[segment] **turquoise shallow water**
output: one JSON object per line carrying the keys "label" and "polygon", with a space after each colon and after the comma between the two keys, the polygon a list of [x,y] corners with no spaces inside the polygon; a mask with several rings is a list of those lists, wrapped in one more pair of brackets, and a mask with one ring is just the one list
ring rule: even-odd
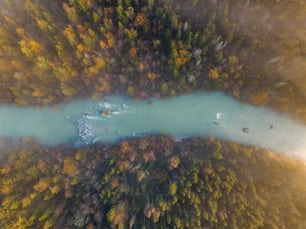
{"label": "turquoise shallow water", "polygon": [[229,140],[248,145],[254,145],[306,159],[306,127],[288,116],[277,112],[265,107],[255,107],[248,105],[244,105],[231,97],[220,93],[205,94],[201,93],[187,95],[165,99],[153,99],[137,102],[127,98],[118,96],[111,96],[101,100],[81,100],[58,105],[57,109],[51,108],[38,109],[29,107],[23,108],[12,106],[0,106],[0,135],[16,138],[31,136],[40,143],[48,145],[54,145],[62,143],[70,143],[77,146],[99,142],[114,142],[121,139],[159,133],[171,135],[177,139],[195,136],[214,136],[224,140]]}

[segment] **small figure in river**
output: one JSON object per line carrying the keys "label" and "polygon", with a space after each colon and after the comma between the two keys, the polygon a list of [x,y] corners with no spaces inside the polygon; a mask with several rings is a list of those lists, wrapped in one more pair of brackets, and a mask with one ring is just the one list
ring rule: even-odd
{"label": "small figure in river", "polygon": [[241,130],[245,133],[249,133],[249,128],[246,128],[246,127]]}
{"label": "small figure in river", "polygon": [[213,122],[214,125],[219,125],[218,119],[219,121],[222,117],[222,113],[218,112],[217,111],[215,118],[215,120]]}
{"label": "small figure in river", "polygon": [[273,129],[273,125],[271,123],[270,128],[271,129]]}
{"label": "small figure in river", "polygon": [[223,115],[221,114],[223,113],[217,112],[216,114],[216,118],[214,119],[218,120],[221,119]]}

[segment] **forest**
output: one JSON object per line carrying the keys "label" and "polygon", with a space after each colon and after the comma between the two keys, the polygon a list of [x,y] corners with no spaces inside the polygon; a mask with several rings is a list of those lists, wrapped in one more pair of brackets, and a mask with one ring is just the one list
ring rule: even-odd
{"label": "forest", "polygon": [[[246,103],[270,106],[277,110],[288,113],[306,123],[305,13],[306,2],[302,0],[292,1],[268,0],[247,1],[211,0],[32,0],[0,0],[0,103],[22,106],[47,106],[82,98],[99,99],[111,94],[122,94],[139,100],[151,97],[167,97],[199,91],[223,91]],[[306,164],[276,152],[230,142],[223,142],[212,137],[204,138],[192,138],[176,141],[170,136],[160,135],[126,140],[112,144],[100,144],[77,148],[65,145],[51,147],[39,145],[29,137],[16,141],[0,136],[0,224],[3,229],[64,228],[173,229],[207,229],[276,228],[301,229],[306,228]]]}
{"label": "forest", "polygon": [[119,144],[103,144],[75,149],[64,146],[54,148],[39,146],[27,138],[18,146],[7,147],[7,153],[1,165],[0,176],[1,189],[0,194],[1,207],[0,221],[3,228],[109,228],[178,228],[255,228],[305,228],[306,224],[306,175],[306,164],[259,148],[241,146],[232,142],[221,142],[213,138],[194,138],[176,142],[170,136],[151,136],[149,137],[123,141]]}

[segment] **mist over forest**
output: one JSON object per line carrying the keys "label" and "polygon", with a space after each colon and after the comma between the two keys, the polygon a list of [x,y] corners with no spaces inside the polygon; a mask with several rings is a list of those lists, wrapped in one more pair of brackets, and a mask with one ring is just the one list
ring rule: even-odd
{"label": "mist over forest", "polygon": [[[306,0],[291,1],[269,0],[108,0],[0,0],[0,105],[13,105],[23,107],[38,107],[52,106],[54,113],[58,111],[57,104],[84,98],[100,99],[113,94],[118,94],[130,97],[137,101],[150,98],[166,98],[189,93],[221,91],[234,97],[241,102],[256,106],[264,105],[288,115],[306,124],[306,23]],[[40,228],[116,228],[120,229],[189,228],[273,228],[302,229],[306,227],[306,174],[305,163],[269,150],[222,141],[213,137],[176,140],[169,136],[162,134],[132,139],[128,139],[112,144],[98,144],[75,148],[68,144],[50,147],[37,144],[30,136],[16,141],[2,136],[0,142],[0,225],[7,229]]]}

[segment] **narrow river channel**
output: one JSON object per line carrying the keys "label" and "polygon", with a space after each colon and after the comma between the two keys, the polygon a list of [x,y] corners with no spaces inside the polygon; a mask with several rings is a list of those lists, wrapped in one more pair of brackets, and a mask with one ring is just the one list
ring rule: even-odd
{"label": "narrow river channel", "polygon": [[31,136],[38,142],[47,145],[66,143],[78,146],[100,142],[115,142],[121,139],[136,137],[152,134],[168,134],[177,139],[198,136],[213,136],[225,140],[233,141],[243,144],[261,147],[306,159],[306,126],[294,120],[288,115],[277,112],[265,107],[256,107],[243,104],[229,96],[219,93],[195,93],[186,95],[164,99],[153,98],[138,102],[125,97],[115,95],[99,100],[78,100],[68,103],[46,108],[39,109],[32,107],[0,106],[0,135],[16,138]]}

